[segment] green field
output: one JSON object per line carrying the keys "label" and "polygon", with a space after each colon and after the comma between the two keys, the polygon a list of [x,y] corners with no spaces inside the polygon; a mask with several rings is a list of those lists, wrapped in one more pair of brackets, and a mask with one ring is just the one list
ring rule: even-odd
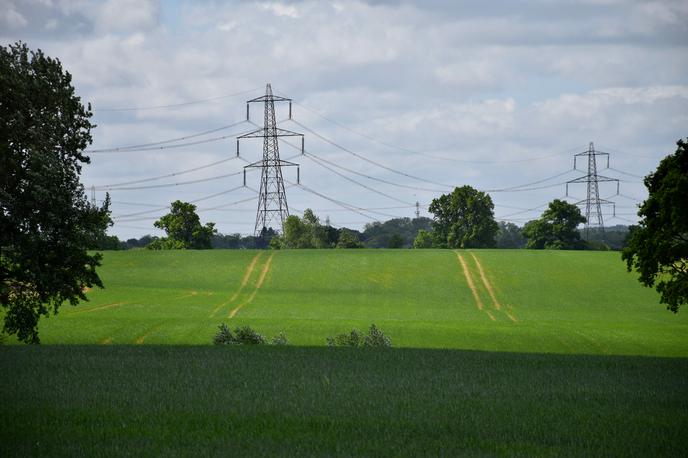
{"label": "green field", "polygon": [[352,349],[348,348],[167,346],[10,346],[0,349],[0,394],[0,456],[468,456],[505,455],[520,456],[684,456],[688,441],[688,358],[532,354],[423,349]]}
{"label": "green field", "polygon": [[[41,321],[40,336],[45,344],[209,344],[219,322],[251,326],[269,337],[283,330],[292,345],[323,346],[327,336],[357,328],[363,330],[375,323],[391,336],[394,347],[473,349],[495,351],[671,356],[688,356],[688,314],[672,314],[659,304],[657,293],[640,285],[634,274],[627,273],[618,253],[510,250],[314,250],[268,251],[226,250],[173,252],[143,251],[107,252],[100,272],[106,288],[87,292],[90,301],[74,307],[64,306],[58,315]],[[471,290],[459,256],[463,259],[476,295]]]}
{"label": "green field", "polygon": [[[107,252],[100,272],[107,289],[86,292],[90,300],[40,322],[42,346],[0,345],[0,456],[495,456],[684,456],[688,445],[688,315],[667,312],[653,290],[642,287],[619,259],[619,253],[506,250],[356,250],[218,251],[151,251]],[[291,346],[210,346],[213,334],[222,321],[234,326],[247,324],[269,337],[284,330]],[[394,348],[326,348],[325,337],[357,328],[364,331],[373,322],[392,338]]]}

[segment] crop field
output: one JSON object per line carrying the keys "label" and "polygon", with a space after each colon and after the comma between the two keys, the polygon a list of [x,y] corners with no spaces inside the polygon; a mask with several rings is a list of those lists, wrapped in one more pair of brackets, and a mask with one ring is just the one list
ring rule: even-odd
{"label": "crop field", "polygon": [[218,324],[249,325],[269,338],[283,330],[292,345],[323,346],[327,336],[357,328],[364,331],[373,322],[392,338],[394,347],[471,349],[495,351],[672,356],[688,356],[688,314],[672,314],[659,304],[657,293],[638,284],[635,274],[627,273],[618,253],[510,250],[308,250],[272,251],[226,250],[173,252],[143,251],[107,252],[100,272],[106,288],[87,292],[90,301],[74,307],[65,304],[58,315],[42,320],[39,334],[45,344],[210,344]]}
{"label": "crop field", "polygon": [[[107,288],[88,291],[89,302],[63,307],[59,314],[41,321],[42,346],[0,345],[0,456],[673,456],[684,456],[688,443],[688,315],[667,313],[653,290],[641,286],[615,253],[508,250],[359,250],[133,252],[107,252],[100,273]],[[249,325],[269,338],[283,330],[289,340],[289,346],[211,346],[219,322],[234,326]],[[326,337],[356,328],[364,332],[373,322],[392,338],[393,348],[327,348]]]}

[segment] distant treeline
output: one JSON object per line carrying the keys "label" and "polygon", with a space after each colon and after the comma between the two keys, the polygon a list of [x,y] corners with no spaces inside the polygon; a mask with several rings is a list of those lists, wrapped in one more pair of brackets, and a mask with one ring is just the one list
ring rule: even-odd
{"label": "distant treeline", "polygon": [[[420,230],[430,231],[432,227],[432,219],[425,217],[418,218],[397,218],[382,222],[374,222],[366,225],[363,231],[344,228],[336,228],[329,225],[322,226],[326,242],[323,247],[337,247],[343,232],[360,243],[361,248],[411,248]],[[243,236],[239,234],[216,234],[212,236],[212,248],[221,249],[268,249],[276,231],[269,229],[261,236]],[[630,226],[616,225],[605,228],[603,238],[601,229],[591,228],[588,240],[584,231],[580,231],[582,238],[587,240],[590,249],[603,249],[619,250],[623,248]],[[522,228],[512,223],[499,222],[499,229],[496,236],[496,248],[515,249],[525,248],[526,240],[521,233]],[[115,236],[107,236],[96,249],[115,250],[143,249],[160,237],[145,234],[142,238],[132,238],[122,241]]]}

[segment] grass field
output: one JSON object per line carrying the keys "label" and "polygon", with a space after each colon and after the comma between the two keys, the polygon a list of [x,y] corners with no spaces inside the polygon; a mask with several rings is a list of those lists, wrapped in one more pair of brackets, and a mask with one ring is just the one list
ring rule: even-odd
{"label": "grass field", "polygon": [[167,346],[0,346],[0,422],[0,456],[483,456],[488,455],[539,456],[684,456],[688,443],[688,359],[675,358],[507,353],[424,349],[352,349],[348,348]]}
{"label": "grass field", "polygon": [[231,326],[248,324],[269,337],[283,330],[293,345],[324,346],[326,337],[356,327],[364,331],[373,322],[390,335],[395,347],[474,349],[496,351],[671,356],[688,356],[688,315],[667,313],[653,290],[640,286],[635,275],[627,273],[618,253],[509,250],[318,250],[266,251],[226,250],[173,252],[145,251],[107,252],[100,272],[107,289],[87,292],[90,300],[75,307],[64,306],[59,314],[41,321],[40,334],[45,344],[209,344],[219,323],[226,320]]}
{"label": "grass field", "polygon": [[[107,289],[87,292],[91,300],[40,322],[41,346],[0,345],[0,456],[281,456],[487,456],[684,456],[688,443],[688,315],[667,313],[653,290],[642,287],[621,263],[618,253],[490,250],[459,251],[439,250],[224,251],[182,252],[135,251],[106,253],[100,272]],[[249,347],[209,346],[218,324],[223,321],[233,326],[248,324],[269,337],[284,330],[292,345]],[[374,322],[392,338],[394,349],[326,348],[325,337],[357,327],[363,331]]]}

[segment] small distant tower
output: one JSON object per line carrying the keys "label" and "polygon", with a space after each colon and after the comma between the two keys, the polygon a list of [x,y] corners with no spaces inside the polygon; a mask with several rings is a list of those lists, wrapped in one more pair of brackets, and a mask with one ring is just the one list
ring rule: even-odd
{"label": "small distant tower", "polygon": [[596,157],[606,155],[607,159],[607,169],[609,166],[609,154],[603,152],[595,151],[593,142],[590,142],[588,150],[574,155],[574,171],[576,168],[576,159],[580,156],[586,156],[588,165],[587,174],[566,183],[566,194],[568,197],[568,185],[572,183],[587,183],[587,198],[575,203],[575,205],[585,207],[585,238],[589,239],[590,227],[599,227],[604,240],[604,225],[601,205],[613,205],[615,215],[615,202],[599,198],[599,182],[616,182],[617,186],[617,196],[619,192],[619,180],[597,174],[597,166]]}
{"label": "small distant tower", "polygon": [[330,219],[329,215],[327,215],[325,221],[326,228],[327,226],[328,228],[331,224],[330,223]]}
{"label": "small distant tower", "polygon": [[415,206],[416,208],[415,213],[416,218],[417,220],[420,216],[420,205],[418,201],[416,201]]}
{"label": "small distant tower", "polygon": [[95,189],[95,186],[92,186],[91,189],[91,203],[94,208],[97,204],[96,199]]}

